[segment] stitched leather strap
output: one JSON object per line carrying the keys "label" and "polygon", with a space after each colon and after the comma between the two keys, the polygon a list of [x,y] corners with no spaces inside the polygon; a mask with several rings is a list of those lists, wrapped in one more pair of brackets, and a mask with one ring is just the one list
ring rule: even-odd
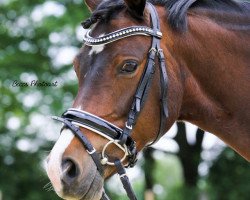
{"label": "stitched leather strap", "polygon": [[[144,105],[149,89],[153,75],[155,71],[155,64],[156,56],[158,57],[160,76],[161,96],[160,127],[157,135],[154,141],[150,145],[154,144],[164,133],[167,116],[168,118],[167,99],[167,76],[165,60],[163,52],[160,47],[160,38],[156,37],[152,37],[152,43],[150,51],[149,51],[147,64],[135,94],[131,109],[129,113],[127,121],[126,126],[123,131],[123,134],[120,140],[120,144],[124,144],[130,136],[132,132],[133,126],[135,126],[138,117]],[[157,12],[155,8],[151,3],[147,3],[149,10],[151,14],[151,20],[152,28],[154,32],[160,32],[160,25],[159,18]]]}
{"label": "stitched leather strap", "polygon": [[110,199],[104,191],[100,200],[110,200]]}
{"label": "stitched leather strap", "polygon": [[120,179],[126,192],[128,197],[129,197],[130,200],[137,200],[136,196],[133,190],[128,177],[126,174],[126,172],[123,166],[120,161],[121,160],[116,160],[115,163],[116,168],[118,173],[120,177]]}
{"label": "stitched leather strap", "polygon": [[100,162],[100,158],[96,152],[95,148],[92,145],[88,140],[86,136],[81,132],[79,128],[74,125],[69,121],[66,119],[59,117],[55,116],[51,117],[55,120],[59,121],[66,125],[67,128],[70,129],[83,145],[88,153],[92,158],[95,163],[100,174],[103,175],[103,168]]}

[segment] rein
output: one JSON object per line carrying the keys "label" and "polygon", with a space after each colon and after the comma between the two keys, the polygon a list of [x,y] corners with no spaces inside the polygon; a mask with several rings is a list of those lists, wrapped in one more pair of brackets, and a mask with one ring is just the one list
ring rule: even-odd
{"label": "rein", "polygon": [[[106,44],[128,37],[136,35],[148,36],[152,37],[152,43],[148,55],[148,59],[142,76],[136,91],[133,101],[124,129],[118,127],[111,123],[88,112],[72,108],[69,109],[60,117],[53,116],[52,118],[63,123],[65,128],[69,128],[80,141],[95,163],[100,174],[103,175],[103,165],[111,165],[115,166],[119,175],[124,188],[125,189],[130,200],[135,200],[137,199],[129,181],[128,177],[122,163],[127,159],[128,161],[125,167],[133,167],[137,160],[137,155],[136,144],[131,135],[133,129],[136,124],[137,119],[145,103],[154,73],[155,73],[155,65],[156,57],[158,60],[160,72],[161,103],[160,126],[159,131],[154,141],[150,145],[156,142],[164,133],[165,123],[168,116],[167,99],[167,91],[168,81],[165,60],[163,52],[160,46],[160,40],[162,36],[160,29],[159,17],[155,8],[152,4],[148,3],[147,4],[150,13],[152,28],[141,26],[133,26],[118,30],[101,37],[94,38],[90,36],[90,31],[88,31],[84,37],[85,44],[89,46],[93,46],[102,44]],[[79,127],[85,128],[108,139],[109,141],[104,147],[101,153],[101,160],[100,156],[84,134],[80,131]],[[113,143],[125,153],[122,159],[117,159],[113,162],[109,161],[107,156],[105,154],[106,148]],[[109,198],[104,191],[101,200],[109,200]]]}

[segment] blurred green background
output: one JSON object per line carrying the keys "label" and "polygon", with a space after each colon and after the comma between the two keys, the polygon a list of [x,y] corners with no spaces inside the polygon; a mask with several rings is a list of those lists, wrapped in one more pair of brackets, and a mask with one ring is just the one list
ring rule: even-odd
{"label": "blurred green background", "polygon": [[[59,199],[55,194],[43,169],[43,160],[49,152],[59,135],[60,127],[50,119],[49,115],[60,115],[66,108],[70,107],[77,90],[77,82],[72,65],[72,59],[82,45],[83,30],[79,23],[89,15],[86,7],[81,0],[63,0],[57,1],[25,0],[21,1],[13,0],[0,0],[0,145],[0,200],[28,200]],[[220,142],[210,142],[212,136],[194,127],[188,132],[189,125],[178,123],[172,130],[172,136],[163,138],[154,148],[146,149],[141,156],[136,168],[129,171],[133,185],[140,200],[185,200],[248,200],[250,192],[250,164]],[[127,199],[118,180],[118,176],[114,176],[106,185],[109,194],[112,199]],[[16,87],[12,84],[16,80],[20,82],[28,82],[35,80],[50,82],[58,81],[58,87]],[[167,149],[163,148],[163,142],[173,144],[173,148]]]}

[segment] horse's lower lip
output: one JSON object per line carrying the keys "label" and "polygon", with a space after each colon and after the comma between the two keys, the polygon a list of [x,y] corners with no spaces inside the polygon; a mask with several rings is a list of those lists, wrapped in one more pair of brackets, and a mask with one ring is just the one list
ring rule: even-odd
{"label": "horse's lower lip", "polygon": [[95,179],[96,179],[97,173],[97,169],[94,177],[90,185],[89,186],[88,190],[87,191],[83,196],[83,197],[87,196],[91,189]]}
{"label": "horse's lower lip", "polygon": [[[75,192],[71,193],[73,191],[65,192],[65,191],[61,193],[62,192],[57,192],[58,196],[59,196],[63,199],[68,200],[100,200],[101,197],[99,197],[103,187],[103,180],[101,176],[98,171],[97,169],[95,172],[95,174],[91,180],[89,180],[89,182],[92,181],[91,182],[84,191],[82,191],[83,187],[82,188],[80,183]],[[83,183],[87,181],[83,179],[81,182]]]}
{"label": "horse's lower lip", "polygon": [[98,194],[102,188],[99,184],[96,189],[96,187],[93,187],[94,182],[95,184],[96,179],[99,179],[98,175],[99,176],[98,172],[99,173],[97,169],[94,177],[87,191],[81,198],[81,200],[100,200],[98,199],[94,198],[97,192]]}

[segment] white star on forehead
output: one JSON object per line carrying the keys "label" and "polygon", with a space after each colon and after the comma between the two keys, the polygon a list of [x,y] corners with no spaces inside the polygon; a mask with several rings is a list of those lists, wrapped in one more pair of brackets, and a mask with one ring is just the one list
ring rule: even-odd
{"label": "white star on forehead", "polygon": [[[103,51],[105,46],[105,44],[102,44],[93,46],[92,47],[88,55],[91,56],[94,54],[97,54]],[[104,33],[100,35],[97,37],[102,37],[106,34]]]}

